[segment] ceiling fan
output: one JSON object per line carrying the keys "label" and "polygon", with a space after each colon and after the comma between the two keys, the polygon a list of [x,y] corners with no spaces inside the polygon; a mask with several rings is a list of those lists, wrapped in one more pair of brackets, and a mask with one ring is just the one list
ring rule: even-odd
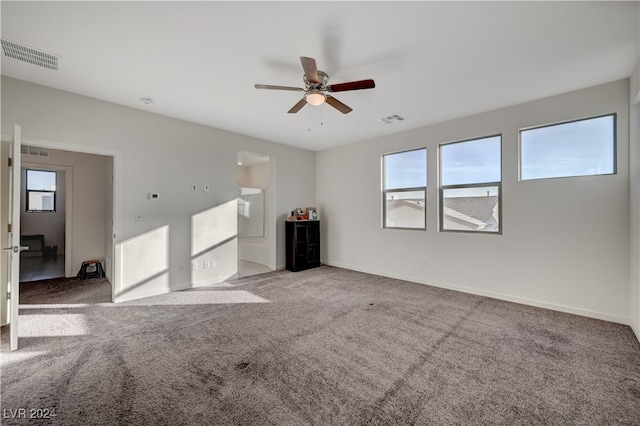
{"label": "ceiling fan", "polygon": [[331,95],[330,93],[374,88],[375,84],[374,80],[370,79],[327,85],[329,77],[325,72],[318,71],[315,59],[307,57],[300,57],[301,63],[304,71],[303,80],[305,84],[305,88],[259,84],[255,84],[256,89],[286,90],[291,91],[301,91],[305,92],[305,96],[291,108],[287,113],[297,113],[304,105],[308,103],[315,106],[320,105],[325,102],[344,114],[350,113],[353,109],[346,105]]}

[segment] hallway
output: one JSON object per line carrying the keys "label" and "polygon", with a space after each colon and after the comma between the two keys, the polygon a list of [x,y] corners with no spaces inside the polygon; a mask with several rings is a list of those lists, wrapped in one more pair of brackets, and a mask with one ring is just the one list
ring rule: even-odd
{"label": "hallway", "polygon": [[37,281],[54,278],[65,277],[65,255],[61,254],[53,257],[47,258],[42,256],[28,257],[22,257],[20,260],[20,282],[26,282]]}

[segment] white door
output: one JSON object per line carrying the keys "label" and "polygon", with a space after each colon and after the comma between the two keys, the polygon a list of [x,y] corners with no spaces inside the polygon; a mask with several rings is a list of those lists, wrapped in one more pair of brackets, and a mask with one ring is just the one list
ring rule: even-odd
{"label": "white door", "polygon": [[9,235],[10,247],[4,249],[9,255],[8,287],[10,306],[10,346],[12,351],[18,349],[18,316],[19,294],[20,252],[29,248],[20,246],[20,208],[21,190],[20,186],[21,172],[21,128],[17,124],[14,128],[14,133],[9,155],[11,159],[9,190],[9,199],[10,205],[9,220],[10,228]]}

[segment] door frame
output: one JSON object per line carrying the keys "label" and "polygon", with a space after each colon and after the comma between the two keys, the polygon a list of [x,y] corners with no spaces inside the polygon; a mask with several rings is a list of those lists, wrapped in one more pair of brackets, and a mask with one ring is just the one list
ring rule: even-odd
{"label": "door frame", "polygon": [[[124,186],[122,174],[123,152],[120,150],[95,146],[83,145],[47,139],[35,138],[25,136],[23,131],[21,140],[21,144],[46,148],[75,152],[100,155],[112,157],[113,161],[113,167],[112,174],[113,178],[112,187],[112,234],[111,249],[109,255],[111,259],[111,265],[108,271],[104,270],[110,275],[112,287],[112,302],[115,302],[116,289],[120,287],[120,282],[122,274],[118,272],[121,267],[118,257],[116,257],[116,248],[122,240],[123,206],[123,202]],[[11,135],[6,135],[2,134],[2,140],[11,140]]]}

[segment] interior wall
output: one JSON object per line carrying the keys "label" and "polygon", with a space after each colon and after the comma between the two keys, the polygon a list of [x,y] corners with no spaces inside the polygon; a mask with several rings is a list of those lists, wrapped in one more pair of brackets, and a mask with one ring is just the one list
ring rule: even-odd
{"label": "interior wall", "polygon": [[113,157],[105,155],[104,160],[104,216],[104,267],[106,278],[112,283],[112,275],[113,237],[114,233],[113,222],[113,217],[114,205],[113,201],[114,197],[114,183],[113,176],[114,164]]}
{"label": "interior wall", "polygon": [[[21,196],[21,215],[20,224],[21,226],[20,235],[29,235],[40,234],[44,235],[46,246],[57,246],[58,254],[64,254],[65,250],[65,230],[66,208],[66,197],[65,172],[53,170],[56,174],[56,201],[55,212],[26,212],[26,170],[32,167],[25,166],[25,158],[29,156],[23,154],[22,160],[21,179]],[[39,250],[38,243],[33,241],[25,242],[30,246],[31,250],[23,252],[22,256],[34,255],[35,256],[43,256],[44,252],[30,252],[33,250]],[[42,170],[47,170],[46,166],[41,165],[35,169]]]}
{"label": "interior wall", "polygon": [[249,166],[238,166],[238,186],[249,188],[267,189],[269,185],[269,171],[270,167],[269,162]]}
{"label": "interior wall", "polygon": [[629,97],[631,101],[630,118],[630,153],[629,157],[630,167],[630,245],[630,309],[631,325],[640,341],[640,61],[630,79],[630,86]]}
{"label": "interior wall", "polygon": [[[114,300],[121,301],[222,281],[237,272],[237,246],[235,238],[237,214],[236,202],[237,184],[237,152],[241,150],[269,156],[274,172],[270,188],[277,189],[274,210],[276,217],[267,219],[276,223],[275,264],[284,266],[284,222],[287,214],[294,206],[315,205],[315,179],[298,179],[294,177],[315,175],[315,152],[308,151],[121,106],[2,76],[2,134],[10,134],[13,124],[21,124],[25,143],[32,139],[48,140],[75,146],[89,146],[93,149],[107,149],[117,152],[120,159],[115,165],[116,195],[114,210],[121,231],[114,240]],[[207,193],[202,190],[205,184],[211,188]],[[198,191],[192,191],[192,184],[197,184]],[[150,198],[151,193],[158,194],[159,198]]]}
{"label": "interior wall", "polygon": [[[323,222],[322,262],[328,264],[448,288],[625,323],[629,323],[629,162],[629,80],[624,80],[499,110],[328,150],[317,153],[317,200]],[[502,235],[438,232],[437,144],[502,133]],[[617,174],[613,175],[527,181],[518,181],[518,130],[522,128],[617,112]],[[427,231],[381,229],[381,156],[386,153],[426,146],[428,154]]]}
{"label": "interior wall", "polygon": [[[37,165],[41,165],[43,169],[50,168],[54,169],[59,166],[69,167],[73,170],[72,179],[73,195],[70,206],[67,202],[67,208],[71,208],[72,212],[71,245],[73,250],[69,253],[65,252],[65,256],[71,256],[71,271],[67,275],[74,277],[80,269],[83,260],[97,259],[104,263],[106,255],[105,248],[105,219],[106,215],[105,193],[108,176],[106,172],[106,164],[111,161],[110,157],[99,155],[53,149],[49,149],[49,157],[23,155],[23,163]],[[21,225],[23,233],[30,234],[29,222],[40,217],[33,214],[21,214],[27,223]],[[24,188],[24,175],[21,184]]]}

